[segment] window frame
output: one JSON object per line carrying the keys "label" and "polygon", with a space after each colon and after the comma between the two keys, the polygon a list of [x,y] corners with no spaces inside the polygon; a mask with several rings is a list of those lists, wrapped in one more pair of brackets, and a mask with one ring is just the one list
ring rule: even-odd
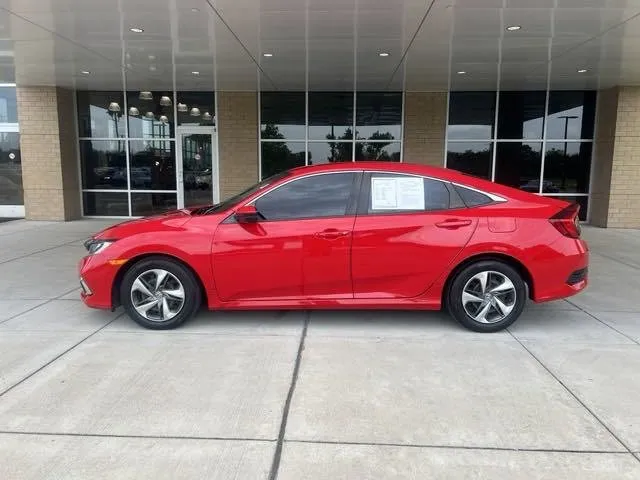
{"label": "window frame", "polygon": [[363,170],[349,169],[347,170],[341,170],[325,172],[319,172],[292,177],[274,186],[268,190],[262,192],[244,204],[244,206],[252,205],[257,208],[257,202],[264,197],[289,184],[310,178],[320,176],[340,174],[349,174],[353,175],[350,192],[347,203],[347,207],[343,215],[311,216],[281,219],[269,219],[261,218],[258,223],[287,222],[305,220],[327,219],[336,218],[355,217],[357,209],[357,201],[362,186]]}
{"label": "window frame", "polygon": [[[454,198],[459,196],[449,181],[438,178],[412,173],[393,171],[366,171],[363,176],[362,183],[358,200],[357,216],[378,216],[401,215],[413,215],[438,214],[442,212],[448,212],[456,210],[466,210],[469,208],[460,200],[463,205],[455,207],[450,207]],[[414,177],[439,182],[443,184],[449,193],[449,207],[445,209],[403,210],[390,210],[370,211],[369,208],[371,193],[371,178],[377,174],[381,174],[389,176]]]}

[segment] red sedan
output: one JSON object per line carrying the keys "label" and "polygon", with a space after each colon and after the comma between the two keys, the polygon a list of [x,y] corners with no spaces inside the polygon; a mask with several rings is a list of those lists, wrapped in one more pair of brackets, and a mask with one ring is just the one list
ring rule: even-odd
{"label": "red sedan", "polygon": [[179,210],[152,217],[128,221],[101,231],[85,243],[89,253],[79,264],[83,300],[89,307],[113,309],[121,304],[135,322],[152,329],[175,328],[194,315],[203,302],[211,309],[408,309],[435,310],[446,307],[461,324],[476,331],[491,332],[506,328],[520,316],[528,297],[537,303],[572,296],[587,286],[588,247],[580,237],[578,205],[517,190],[441,168],[402,163],[360,162],[296,168],[267,179],[238,195],[217,205]]}

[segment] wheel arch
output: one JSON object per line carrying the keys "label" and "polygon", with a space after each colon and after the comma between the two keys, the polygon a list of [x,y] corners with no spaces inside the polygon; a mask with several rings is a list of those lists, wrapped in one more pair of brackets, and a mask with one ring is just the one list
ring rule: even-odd
{"label": "wheel arch", "polygon": [[174,255],[162,252],[164,253],[146,253],[140,254],[131,258],[121,266],[116,275],[112,284],[111,291],[111,296],[112,310],[121,305],[120,292],[122,281],[127,271],[140,261],[152,257],[157,257],[171,260],[179,263],[190,271],[194,276],[199,286],[204,304],[208,306],[208,301],[207,292],[204,286],[204,282],[198,273],[187,263],[182,259]]}
{"label": "wheel arch", "polygon": [[477,262],[490,260],[504,263],[515,269],[521,276],[527,287],[527,295],[530,299],[534,298],[534,286],[533,278],[530,272],[521,261],[510,255],[502,253],[488,252],[486,253],[479,253],[466,258],[456,265],[449,274],[442,290],[442,296],[441,301],[443,306],[447,305],[448,294],[451,284],[460,271],[472,264]]}

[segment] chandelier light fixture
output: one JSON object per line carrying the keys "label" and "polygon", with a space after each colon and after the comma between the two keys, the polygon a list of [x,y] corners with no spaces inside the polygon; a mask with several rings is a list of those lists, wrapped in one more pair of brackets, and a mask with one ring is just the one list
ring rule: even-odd
{"label": "chandelier light fixture", "polygon": [[203,120],[208,121],[212,120],[212,116],[209,112],[205,112],[202,117]]}
{"label": "chandelier light fixture", "polygon": [[168,117],[164,115],[161,115],[159,119],[161,123],[165,124],[168,123]]}
{"label": "chandelier light fixture", "polygon": [[141,91],[139,95],[139,99],[142,100],[148,101],[153,100],[153,97],[152,92],[148,91]]}
{"label": "chandelier light fixture", "polygon": [[188,108],[186,104],[182,103],[178,103],[177,108],[178,111],[181,112],[187,112],[188,110]]}
{"label": "chandelier light fixture", "polygon": [[190,114],[192,116],[197,117],[201,115],[200,109],[196,107],[195,107],[191,109]]}
{"label": "chandelier light fixture", "polygon": [[121,111],[121,109],[120,105],[116,102],[110,102],[108,109],[109,112],[116,112],[116,113]]}
{"label": "chandelier light fixture", "polygon": [[172,105],[172,101],[170,97],[168,96],[162,96],[160,100],[160,105],[163,106],[167,107]]}
{"label": "chandelier light fixture", "polygon": [[150,111],[149,111],[147,112],[146,112],[145,116],[150,119],[154,119],[154,113]]}
{"label": "chandelier light fixture", "polygon": [[138,108],[132,106],[129,110],[129,115],[134,116],[139,116],[140,113]]}

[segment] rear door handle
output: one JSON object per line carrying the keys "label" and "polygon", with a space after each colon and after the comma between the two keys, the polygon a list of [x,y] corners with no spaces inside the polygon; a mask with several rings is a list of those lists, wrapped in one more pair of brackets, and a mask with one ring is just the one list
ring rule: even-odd
{"label": "rear door handle", "polygon": [[436,227],[440,228],[449,229],[457,229],[462,227],[471,225],[472,221],[468,219],[449,219],[442,222],[436,223]]}
{"label": "rear door handle", "polygon": [[322,231],[315,234],[315,237],[327,240],[332,240],[340,238],[349,235],[350,231],[342,231],[335,229],[328,229],[323,231]]}

